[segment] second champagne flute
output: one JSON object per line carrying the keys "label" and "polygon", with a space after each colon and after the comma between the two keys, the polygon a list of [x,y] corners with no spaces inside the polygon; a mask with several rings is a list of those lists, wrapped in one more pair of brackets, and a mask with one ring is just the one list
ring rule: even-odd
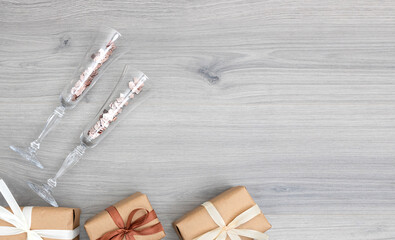
{"label": "second champagne flute", "polygon": [[65,159],[61,167],[53,178],[48,179],[46,183],[42,184],[37,184],[32,182],[28,182],[29,187],[42,198],[53,206],[57,207],[58,205],[52,194],[52,190],[56,187],[58,178],[75,165],[82,157],[86,149],[95,147],[106,135],[110,133],[119,122],[130,112],[150,95],[150,89],[146,82],[149,78],[143,73],[132,69],[127,65],[126,65],[119,81],[109,97],[94,119],[86,127],[81,134],[80,139],[80,143]]}
{"label": "second champagne flute", "polygon": [[45,126],[39,135],[38,138],[31,142],[29,146],[25,147],[13,146],[15,145],[10,146],[11,149],[21,155],[27,161],[42,169],[43,167],[37,156],[37,152],[43,139],[59,121],[63,117],[65,110],[74,108],[99,79],[111,63],[112,63],[125,53],[128,49],[124,47],[119,47],[121,40],[121,34],[113,28],[103,27],[98,31],[94,40],[85,55],[81,63],[75,72],[69,84],[64,89],[60,96],[60,106],[57,107],[47,121]]}

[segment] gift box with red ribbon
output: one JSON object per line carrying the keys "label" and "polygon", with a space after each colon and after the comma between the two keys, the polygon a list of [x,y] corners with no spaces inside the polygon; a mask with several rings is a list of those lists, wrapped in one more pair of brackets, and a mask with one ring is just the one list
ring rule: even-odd
{"label": "gift box with red ribbon", "polygon": [[84,225],[90,240],[157,240],[165,237],[165,232],[154,211],[146,195],[138,192],[109,207],[95,216],[89,219]]}

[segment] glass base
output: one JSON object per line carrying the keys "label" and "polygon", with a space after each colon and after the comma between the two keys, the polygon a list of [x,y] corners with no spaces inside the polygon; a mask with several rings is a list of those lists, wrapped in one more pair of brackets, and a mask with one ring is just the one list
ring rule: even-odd
{"label": "glass base", "polygon": [[10,150],[11,149],[23,157],[24,159],[33,164],[39,168],[41,169],[45,168],[43,166],[38,159],[36,153],[33,148],[29,147],[22,147],[14,146],[10,146]]}
{"label": "glass base", "polygon": [[51,187],[47,184],[37,184],[29,181],[28,184],[30,188],[44,200],[50,204],[55,207],[58,207],[58,205],[56,201],[52,195],[52,187]]}

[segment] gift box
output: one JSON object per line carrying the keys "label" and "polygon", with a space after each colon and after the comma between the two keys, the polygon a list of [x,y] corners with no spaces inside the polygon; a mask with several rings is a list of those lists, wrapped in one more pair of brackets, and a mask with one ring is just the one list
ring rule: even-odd
{"label": "gift box", "polygon": [[79,240],[80,209],[76,208],[34,207],[24,207],[20,208],[3,180],[0,179],[0,190],[10,207],[8,208],[0,207],[0,240],[27,240],[32,239],[55,240],[60,239],[75,240]]}
{"label": "gift box", "polygon": [[173,223],[173,225],[180,239],[187,240],[194,240],[192,239],[204,240],[223,239],[230,240],[229,234],[235,236],[233,239],[238,239],[237,236],[243,240],[254,239],[267,239],[266,231],[271,228],[271,226],[244,186],[239,186],[229,189],[221,194],[191,211]]}
{"label": "gift box", "polygon": [[154,211],[146,195],[138,192],[124,199],[89,219],[84,225],[90,240],[95,240],[126,239],[126,235],[130,235],[128,239],[145,240],[157,240],[165,237],[165,232]]}
{"label": "gift box", "polygon": [[[45,229],[56,230],[73,230],[79,227],[80,221],[80,215],[81,211],[77,208],[67,208],[57,207],[59,208],[51,207],[32,207],[31,224],[30,230],[41,230]],[[27,240],[27,233],[20,233],[20,234],[9,236],[0,236],[0,240]],[[0,226],[7,226],[12,227],[13,225],[7,222],[0,220]],[[52,240],[55,238],[47,238],[43,237],[44,240]],[[72,240],[77,240],[80,238],[77,236]],[[9,207],[5,209],[10,210]],[[23,207],[21,209],[23,212]]]}

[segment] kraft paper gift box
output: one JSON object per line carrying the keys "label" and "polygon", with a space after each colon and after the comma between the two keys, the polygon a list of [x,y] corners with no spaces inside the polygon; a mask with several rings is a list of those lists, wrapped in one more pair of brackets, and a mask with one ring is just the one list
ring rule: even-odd
{"label": "kraft paper gift box", "polygon": [[[51,207],[33,207],[32,211],[31,224],[31,230],[39,230],[43,229],[58,230],[72,230],[80,226],[80,215],[81,211],[77,208],[69,208],[57,207],[59,208]],[[10,236],[0,236],[0,240],[27,240],[27,233],[21,233],[21,234]],[[11,226],[13,225],[4,221],[0,220],[0,226]],[[53,238],[47,238],[43,237],[44,240],[56,240]],[[78,236],[73,239],[78,240],[79,238]],[[10,210],[9,207],[5,209]],[[23,210],[23,206],[21,209]]]}
{"label": "kraft paper gift box", "polygon": [[[266,239],[268,235],[262,234],[271,228],[271,224],[267,220],[244,186],[237,186],[226,191],[207,202],[194,209],[173,223],[173,225],[180,239],[186,240],[201,239],[221,239],[220,233],[222,235],[222,239],[231,240],[227,234],[236,234],[243,240],[254,239]],[[250,229],[255,233],[254,237],[246,237],[244,232],[239,230],[247,229],[251,233]],[[243,223],[239,221],[241,213],[247,221]],[[217,220],[222,217],[224,224],[225,225],[221,226],[221,220]],[[229,225],[236,226],[232,231]],[[209,208],[214,217],[209,213],[207,208]],[[215,216],[215,212],[220,214]],[[239,224],[235,224],[238,220]],[[255,214],[251,215],[252,211]],[[236,216],[239,218],[235,220]],[[214,218],[217,218],[216,222]]]}
{"label": "kraft paper gift box", "polygon": [[[0,231],[0,240],[24,240],[28,239],[28,235],[34,235],[38,234],[43,240],[55,240],[60,239],[53,236],[62,236],[61,239],[79,240],[79,235],[80,215],[81,211],[77,208],[49,207],[24,207],[20,208],[6,185],[2,179],[0,179],[0,190],[10,207],[6,208],[0,207],[0,225],[2,228]],[[56,232],[56,230],[61,230],[60,232]]]}
{"label": "kraft paper gift box", "polygon": [[[105,239],[110,239],[116,235],[117,239],[121,239],[125,240],[127,238],[122,234],[132,234],[136,240],[158,240],[165,237],[165,233],[162,226],[157,217],[146,195],[138,192],[124,199],[89,219],[84,225],[90,240]],[[120,217],[117,225],[112,215],[117,215],[114,211],[118,212]],[[150,215],[144,223],[139,225],[135,223],[141,220],[148,215]],[[134,211],[134,215],[130,221],[132,226],[128,227],[128,220]],[[119,229],[129,229],[129,231],[121,230]]]}

